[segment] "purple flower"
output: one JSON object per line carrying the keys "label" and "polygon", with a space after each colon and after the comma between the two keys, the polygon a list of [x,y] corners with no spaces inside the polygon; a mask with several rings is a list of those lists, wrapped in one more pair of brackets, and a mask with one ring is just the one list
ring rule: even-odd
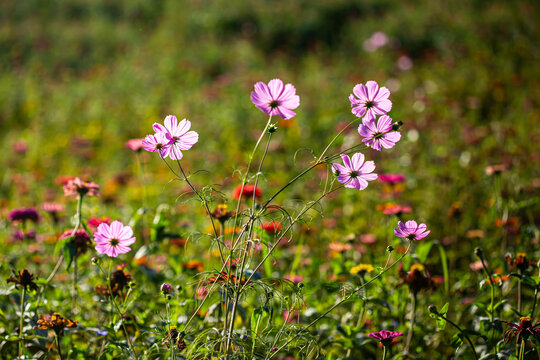
{"label": "purple flower", "polygon": [[377,339],[385,346],[389,346],[393,339],[394,339],[398,337],[403,336],[403,333],[392,331],[384,330],[380,330],[382,331],[372,333],[367,336],[372,337]]}
{"label": "purple flower", "polygon": [[372,148],[379,151],[383,148],[388,149],[392,148],[401,138],[401,134],[397,131],[392,131],[392,119],[386,115],[382,115],[377,121],[375,118],[364,121],[359,126],[358,131],[360,135],[364,137],[363,142]]}
{"label": "purple flower", "polygon": [[182,150],[189,150],[194,144],[198,142],[199,136],[197,132],[189,130],[191,126],[191,122],[184,118],[180,123],[174,115],[168,115],[164,121],[164,125],[154,123],[153,128],[156,132],[156,137],[159,132],[165,134],[165,137],[170,140],[170,149],[168,155],[172,160],[179,160],[183,158]]}
{"label": "purple flower", "polygon": [[134,243],[136,239],[133,235],[133,231],[131,227],[125,226],[119,221],[114,221],[109,225],[103,222],[99,225],[95,234],[94,235],[94,239],[97,244],[95,248],[99,253],[108,255],[110,257],[116,257],[120,254],[124,254],[131,251],[130,245]]}
{"label": "purple flower", "polygon": [[20,209],[15,209],[11,211],[8,215],[8,217],[9,221],[14,222],[24,222],[28,220],[34,222],[38,222],[39,220],[39,215],[37,211],[33,208],[18,208]]}
{"label": "purple flower", "polygon": [[257,82],[254,86],[255,91],[251,92],[251,100],[255,106],[268,115],[278,115],[284,119],[289,119],[295,116],[296,114],[293,110],[297,108],[300,103],[300,99],[298,95],[296,95],[296,88],[291,84],[283,85],[283,81],[279,79],[273,79],[267,85],[262,82]]}
{"label": "purple flower", "polygon": [[345,184],[345,187],[352,188],[356,188],[359,190],[365,189],[368,185],[367,181],[371,181],[377,179],[377,174],[371,173],[375,170],[375,165],[373,161],[368,161],[364,162],[364,155],[360,153],[355,153],[351,158],[344,154],[340,154],[345,166],[335,163],[332,165],[332,170],[338,177],[338,182]]}
{"label": "purple flower", "polygon": [[390,95],[390,91],[385,87],[379,88],[379,85],[374,81],[368,81],[366,85],[358,84],[353,88],[353,93],[349,97],[352,109],[352,113],[358,117],[363,117],[365,114],[365,120],[373,119],[379,115],[384,115],[392,109],[392,102],[388,99]]}
{"label": "purple flower", "polygon": [[153,135],[147,135],[142,143],[144,149],[150,152],[159,152],[160,156],[163,158],[167,157],[170,153],[172,140],[167,138],[165,133],[160,132]]}
{"label": "purple flower", "polygon": [[162,293],[166,294],[170,293],[171,289],[171,284],[163,283],[160,288]]}
{"label": "purple flower", "polygon": [[398,228],[394,228],[394,233],[399,237],[405,238],[409,240],[414,241],[420,240],[427,236],[431,232],[427,228],[426,224],[422,224],[418,225],[416,221],[410,220],[412,221],[407,221],[404,225],[400,220],[398,223]]}

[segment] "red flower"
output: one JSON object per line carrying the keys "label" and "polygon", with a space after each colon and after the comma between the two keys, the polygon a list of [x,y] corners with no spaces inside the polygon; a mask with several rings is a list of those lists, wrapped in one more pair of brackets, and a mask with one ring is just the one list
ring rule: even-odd
{"label": "red flower", "polygon": [[274,221],[270,222],[266,222],[262,224],[262,226],[263,230],[269,234],[274,234],[279,232],[282,228],[282,226],[280,222],[278,221]]}
{"label": "red flower", "polygon": [[233,191],[233,195],[232,193],[234,199],[239,199],[241,195],[242,199],[247,199],[252,198],[255,193],[255,198],[260,198],[262,195],[262,191],[259,187],[255,188],[255,186],[251,185],[244,185],[243,189],[242,190],[242,185],[238,185]]}

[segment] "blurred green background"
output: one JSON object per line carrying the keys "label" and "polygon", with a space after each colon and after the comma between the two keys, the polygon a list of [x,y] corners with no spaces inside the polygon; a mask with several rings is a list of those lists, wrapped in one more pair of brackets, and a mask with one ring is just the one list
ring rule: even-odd
{"label": "blurred green background", "polygon": [[[295,119],[281,124],[269,161],[268,183],[281,185],[295,168],[306,165],[308,157],[293,158],[295,151],[306,146],[319,153],[339,125],[353,119],[347,97],[355,84],[373,80],[392,89],[392,119],[404,122],[402,141],[393,150],[380,153],[371,150],[367,156],[376,161],[378,172],[396,172],[408,175],[406,201],[414,205],[414,215],[429,222],[437,239],[446,236],[453,226],[445,220],[449,208],[457,201],[465,215],[460,230],[481,227],[482,215],[489,207],[494,183],[484,173],[485,166],[502,163],[511,170],[503,185],[507,192],[521,200],[539,195],[539,94],[538,1],[391,1],[387,0],[257,1],[75,0],[65,1],[7,0],[0,2],[0,124],[2,173],[0,195],[4,209],[36,205],[43,200],[62,199],[61,189],[54,182],[57,175],[83,175],[101,184],[105,201],[115,205],[109,210],[128,216],[140,205],[140,189],[138,180],[134,154],[124,147],[125,141],[152,133],[151,124],[171,114],[190,119],[202,138],[183,160],[192,173],[201,168],[207,171],[195,174],[195,184],[214,184],[228,195],[239,175],[232,173],[245,159],[266,118],[248,99],[254,83],[278,77],[295,85],[302,100]],[[157,158],[144,153],[148,199],[173,203],[169,172]],[[373,45],[373,34],[383,32],[386,42],[379,47]],[[359,143],[360,137],[353,130],[344,141]],[[292,196],[302,197],[305,189],[299,185]],[[348,200],[358,195],[344,194]],[[377,193],[357,198],[377,197]]]}

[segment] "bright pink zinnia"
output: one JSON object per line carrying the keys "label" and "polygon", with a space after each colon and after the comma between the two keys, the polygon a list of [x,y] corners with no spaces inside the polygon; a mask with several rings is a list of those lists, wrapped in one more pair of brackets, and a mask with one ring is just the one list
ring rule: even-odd
{"label": "bright pink zinnia", "polygon": [[199,137],[198,133],[194,131],[190,131],[191,123],[188,119],[183,119],[179,123],[175,115],[168,115],[164,121],[164,125],[154,123],[153,128],[156,132],[165,134],[166,138],[170,140],[170,148],[168,156],[173,160],[179,160],[183,158],[182,150],[189,150],[194,144],[198,142]]}
{"label": "bright pink zinnia", "polygon": [[171,145],[172,141],[166,137],[166,133],[159,132],[153,135],[147,135],[142,143],[144,149],[150,152],[158,152],[163,159],[169,155],[171,149]]}
{"label": "bright pink zinnia", "polygon": [[358,117],[366,116],[363,118],[366,120],[373,119],[379,115],[384,115],[392,109],[392,102],[388,99],[390,95],[390,91],[385,87],[379,88],[379,85],[374,81],[368,81],[366,85],[358,84],[353,88],[353,93],[349,97],[352,109],[352,113]]}
{"label": "bright pink zinnia", "polygon": [[431,232],[427,228],[426,224],[422,224],[418,225],[416,221],[410,220],[412,221],[407,221],[404,225],[400,220],[398,223],[398,228],[394,228],[394,233],[399,237],[405,238],[409,240],[414,241],[420,240],[427,236]]}
{"label": "bright pink zinnia", "polygon": [[296,92],[295,87],[291,84],[284,85],[282,80],[278,79],[273,79],[267,85],[262,82],[257,82],[254,86],[255,91],[251,92],[251,100],[255,106],[268,115],[277,115],[287,120],[295,116],[296,115],[294,111],[300,104],[300,99]]}
{"label": "bright pink zinnia", "polygon": [[403,336],[403,333],[392,331],[384,330],[380,330],[382,331],[372,333],[367,336],[372,337],[378,339],[384,346],[388,346],[392,341],[394,339],[398,337]]}
{"label": "bright pink zinnia", "polygon": [[95,248],[99,253],[108,255],[110,257],[116,257],[120,254],[124,254],[131,251],[130,245],[134,243],[136,239],[133,235],[133,229],[129,226],[125,226],[119,221],[113,221],[110,225],[103,223],[99,224],[97,231],[94,235],[94,239],[97,244]]}
{"label": "bright pink zinnia", "polygon": [[344,166],[340,164],[334,163],[331,170],[338,176],[338,182],[345,184],[345,187],[352,188],[356,188],[359,190],[363,190],[368,186],[368,182],[377,179],[377,174],[374,174],[375,165],[373,161],[368,161],[364,162],[365,156],[360,153],[356,153],[350,158],[346,154],[341,154],[341,157],[344,163]]}
{"label": "bright pink zinnia", "polygon": [[389,149],[393,147],[401,138],[401,134],[397,131],[392,131],[392,119],[386,115],[382,115],[377,121],[375,118],[365,121],[359,125],[358,131],[360,135],[364,137],[363,142],[367,145],[376,150],[381,151],[382,148]]}

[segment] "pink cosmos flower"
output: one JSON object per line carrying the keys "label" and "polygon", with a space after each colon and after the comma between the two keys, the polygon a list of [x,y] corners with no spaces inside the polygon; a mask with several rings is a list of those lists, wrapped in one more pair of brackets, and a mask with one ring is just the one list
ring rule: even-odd
{"label": "pink cosmos flower", "polygon": [[99,224],[97,231],[94,235],[94,239],[97,244],[95,248],[99,253],[108,255],[110,257],[116,257],[120,254],[124,254],[131,251],[130,245],[134,243],[136,239],[133,235],[133,231],[131,227],[125,226],[119,221],[113,221],[110,225],[103,223]]}
{"label": "pink cosmos flower", "polygon": [[375,118],[364,121],[359,126],[358,131],[360,135],[364,137],[363,142],[367,145],[380,152],[383,147],[386,149],[390,149],[400,140],[401,136],[400,132],[396,131],[392,131],[392,119],[386,115],[382,115],[377,121]]}
{"label": "pink cosmos flower", "polygon": [[427,236],[431,232],[427,228],[426,224],[422,224],[418,225],[416,221],[410,220],[412,221],[407,221],[404,225],[400,220],[398,223],[398,228],[394,228],[394,233],[399,237],[405,238],[409,240],[414,241],[420,240]]}
{"label": "pink cosmos flower", "polygon": [[351,158],[344,154],[340,154],[345,166],[335,163],[332,165],[332,170],[338,177],[338,182],[345,184],[345,187],[352,188],[356,188],[359,190],[363,190],[368,186],[368,182],[377,179],[377,174],[371,173],[375,170],[375,165],[373,161],[368,161],[364,162],[365,156],[360,153],[355,153]]}
{"label": "pink cosmos flower", "polygon": [[93,182],[88,182],[84,181],[77,177],[69,180],[63,187],[64,195],[66,196],[77,195],[78,197],[86,195],[89,196],[100,196],[99,192],[100,186]]}
{"label": "pink cosmos flower", "polygon": [[191,124],[190,120],[184,119],[179,123],[175,115],[168,115],[164,121],[164,125],[154,123],[153,128],[156,132],[165,134],[166,138],[170,140],[170,148],[168,156],[173,160],[179,160],[183,158],[182,150],[189,150],[194,144],[198,142],[199,136],[197,132],[193,131],[189,131]]}
{"label": "pink cosmos flower", "polygon": [[297,108],[300,103],[300,99],[298,95],[296,95],[296,88],[291,84],[287,84],[284,86],[283,81],[279,79],[273,79],[267,85],[262,82],[257,82],[254,86],[255,91],[251,92],[251,100],[255,106],[268,115],[278,115],[286,120],[295,116],[296,114],[293,110]]}
{"label": "pink cosmos flower", "polygon": [[127,148],[133,151],[139,151],[143,149],[143,141],[144,139],[137,138],[135,139],[131,139],[126,142],[125,145]]}
{"label": "pink cosmos flower", "polygon": [[403,333],[392,331],[384,330],[380,330],[382,331],[372,333],[367,336],[375,338],[378,340],[385,346],[388,346],[392,341],[394,339],[398,337],[403,336]]}
{"label": "pink cosmos flower", "polygon": [[167,157],[170,153],[172,140],[167,138],[165,133],[160,132],[153,135],[147,135],[142,143],[144,149],[150,152],[159,152],[160,156],[163,158]]}
{"label": "pink cosmos flower", "polygon": [[368,81],[366,85],[358,84],[353,88],[353,93],[349,97],[352,109],[352,113],[358,117],[363,117],[365,114],[365,120],[373,119],[379,115],[384,115],[392,109],[392,102],[388,99],[390,95],[390,91],[385,87],[379,88],[379,85],[374,81]]}

